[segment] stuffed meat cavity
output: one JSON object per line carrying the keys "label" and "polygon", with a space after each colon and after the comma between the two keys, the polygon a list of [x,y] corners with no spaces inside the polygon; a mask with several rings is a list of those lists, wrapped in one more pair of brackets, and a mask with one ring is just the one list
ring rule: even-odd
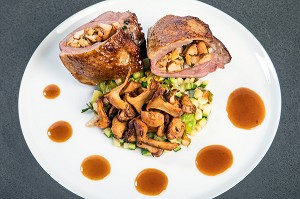
{"label": "stuffed meat cavity", "polygon": [[151,62],[151,71],[156,75],[164,77],[203,77],[219,68],[224,68],[224,65],[230,62],[231,57],[225,46],[215,37],[213,35],[208,25],[203,22],[199,18],[190,16],[182,17],[171,15],[167,15],[159,20],[148,30],[147,47],[147,54]]}
{"label": "stuffed meat cavity", "polygon": [[130,68],[132,73],[136,72],[142,69],[141,47],[145,44],[144,34],[142,33],[142,29],[135,14],[130,12],[115,12],[109,11],[102,14],[90,22],[79,27],[62,40],[59,45],[61,52],[59,56],[66,68],[70,71],[72,75],[82,83],[92,85],[97,85],[100,81],[117,79],[125,76]]}

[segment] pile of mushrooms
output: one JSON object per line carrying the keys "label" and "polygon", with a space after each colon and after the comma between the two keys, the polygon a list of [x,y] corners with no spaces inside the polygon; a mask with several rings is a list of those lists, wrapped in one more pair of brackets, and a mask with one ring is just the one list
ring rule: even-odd
{"label": "pile of mushrooms", "polygon": [[[133,81],[129,81],[130,71],[122,84],[113,89],[105,95],[97,99],[97,120],[94,124],[100,128],[104,128],[111,127],[112,132],[114,137],[118,139],[122,139],[126,142],[131,143],[136,143],[137,146],[148,150],[153,156],[158,157],[166,150],[171,151],[178,147],[181,143],[169,142],[175,139],[182,139],[181,144],[185,146],[189,145],[191,141],[185,132],[185,125],[181,120],[180,116],[184,113],[196,113],[196,107],[190,100],[188,96],[184,94],[179,99],[175,95],[177,90],[168,91],[157,82],[154,80],[144,89],[141,84]],[[165,139],[159,140],[153,139],[148,136],[148,133],[154,133],[158,136]]]}

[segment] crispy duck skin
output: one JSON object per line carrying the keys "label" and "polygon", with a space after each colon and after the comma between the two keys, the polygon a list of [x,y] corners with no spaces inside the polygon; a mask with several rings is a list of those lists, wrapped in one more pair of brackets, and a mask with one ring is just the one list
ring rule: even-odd
{"label": "crispy duck skin", "polygon": [[[148,30],[147,45],[147,54],[151,62],[151,71],[156,75],[164,77],[203,77],[219,68],[224,68],[224,65],[230,62],[231,57],[225,46],[215,37],[213,35],[208,25],[196,17],[188,16],[182,17],[171,15],[167,15],[159,20]],[[199,55],[196,62],[192,64],[185,64],[175,70],[170,67],[167,71],[165,66],[159,66],[159,62],[163,59],[164,56],[178,48],[186,47],[193,43],[198,44],[201,40],[211,52]],[[182,54],[186,59],[186,63],[188,63],[186,53],[184,50]],[[183,60],[181,59],[176,61]]]}
{"label": "crispy duck skin", "polygon": [[[59,56],[62,62],[75,78],[82,83],[90,85],[97,85],[100,81],[117,79],[126,76],[129,67],[131,70],[131,74],[142,69],[141,47],[145,42],[144,35],[141,31],[140,25],[135,14],[130,12],[126,12],[122,13],[118,12],[106,12],[90,22],[79,27],[63,39],[59,45],[61,52]],[[107,39],[82,47],[76,47],[68,45],[68,41],[77,33],[85,29],[101,26],[101,24],[112,26],[111,35]]]}

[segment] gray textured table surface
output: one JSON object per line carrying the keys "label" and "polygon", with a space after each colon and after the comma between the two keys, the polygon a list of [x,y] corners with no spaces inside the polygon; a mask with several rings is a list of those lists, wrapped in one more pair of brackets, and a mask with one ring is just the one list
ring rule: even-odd
{"label": "gray textured table surface", "polygon": [[[257,167],[240,183],[218,198],[300,198],[300,180],[299,176],[300,144],[300,122],[299,118],[300,112],[299,96],[300,74],[300,5],[298,0],[261,0],[257,1],[251,0],[224,1],[210,0],[203,1],[225,12],[237,20],[253,33],[265,48],[272,60],[280,80],[282,95],[282,111],[280,124],[274,141],[266,155]],[[24,70],[34,50],[50,31],[67,18],[80,10],[97,2],[96,0],[52,0],[48,1],[34,0],[12,0],[1,2],[0,13],[0,31],[1,35],[0,62],[1,69],[0,74],[1,81],[0,86],[0,117],[1,121],[0,134],[0,198],[76,198],[77,196],[60,185],[55,181],[41,168],[32,155],[27,146],[22,134],[18,117],[18,92]]]}

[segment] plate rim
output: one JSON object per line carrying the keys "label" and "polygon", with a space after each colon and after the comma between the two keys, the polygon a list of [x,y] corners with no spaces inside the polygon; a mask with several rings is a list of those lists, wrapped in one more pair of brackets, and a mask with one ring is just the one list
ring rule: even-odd
{"label": "plate rim", "polygon": [[[259,46],[264,54],[265,58],[268,63],[267,67],[271,75],[273,82],[275,90],[273,90],[275,96],[277,96],[276,102],[278,102],[273,105],[277,105],[276,109],[272,108],[277,111],[274,117],[273,126],[274,132],[268,141],[263,148],[263,152],[258,155],[255,160],[251,162],[251,165],[247,171],[239,174],[239,178],[235,179],[230,183],[222,188],[222,190],[216,194],[212,194],[211,197],[216,197],[222,194],[230,189],[236,185],[240,182],[252,172],[258,165],[265,156],[272,144],[277,132],[279,125],[281,115],[282,103],[282,99],[280,85],[277,73],[275,67],[270,58],[268,54],[262,45],[256,37],[245,26],[235,19],[228,14],[217,8],[206,3],[200,1],[192,0],[188,0],[210,7],[216,11],[228,17],[240,26],[256,43],[255,45]],[[121,0],[108,0],[99,2],[89,6],[75,13],[63,21],[54,28],[42,41],[35,50],[28,62],[24,71],[21,81],[19,89],[18,100],[18,112],[21,129],[23,135],[27,145],[35,159],[44,171],[53,179],[62,186],[75,194],[79,196],[84,197],[84,196],[77,188],[75,192],[73,187],[64,183],[59,179],[55,175],[55,177],[46,170],[45,166],[42,162],[41,157],[36,153],[34,145],[25,132],[30,129],[24,121],[26,120],[24,113],[26,111],[22,108],[22,104],[24,93],[24,86],[26,78],[26,74],[28,73],[32,60],[43,45],[48,40],[56,34],[59,30],[62,27],[70,21],[75,19],[82,14],[94,8],[102,8],[106,7],[106,3],[112,3],[112,4],[123,1]],[[128,1],[136,2],[136,0],[125,0]]]}

